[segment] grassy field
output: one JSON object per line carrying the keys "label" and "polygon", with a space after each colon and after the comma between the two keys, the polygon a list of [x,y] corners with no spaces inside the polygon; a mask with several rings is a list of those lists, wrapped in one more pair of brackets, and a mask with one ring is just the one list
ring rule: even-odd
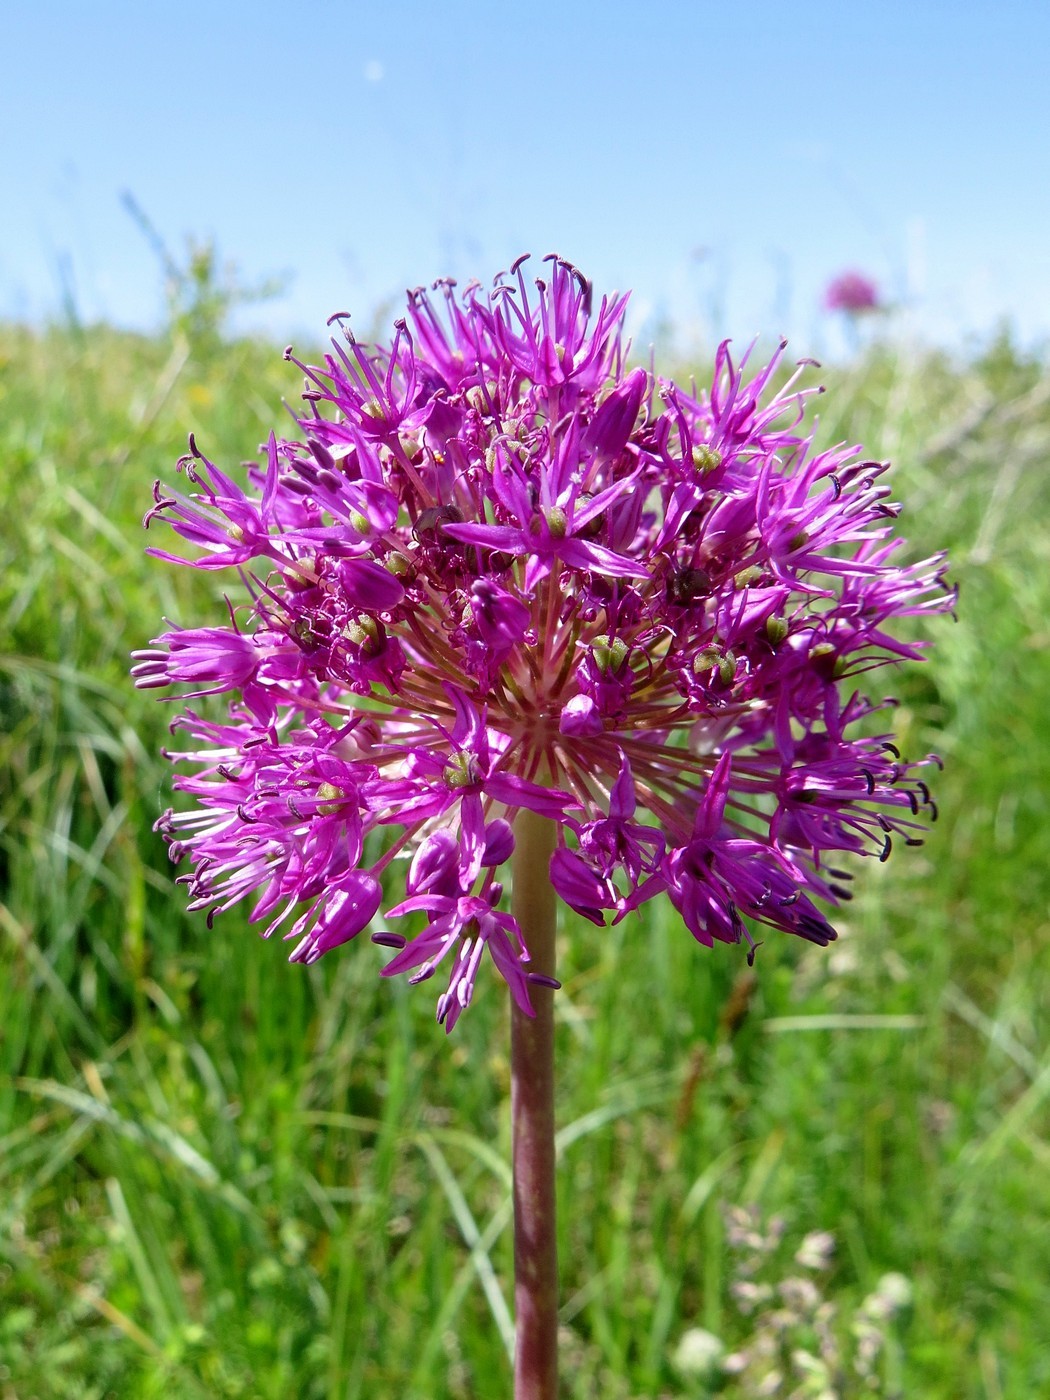
{"label": "grassy field", "polygon": [[[3,1400],[165,1397],[500,1397],[509,1391],[508,1007],[493,978],[451,1042],[432,1022],[432,996],[378,980],[381,951],[363,943],[304,971],[229,914],[212,930],[185,913],[153,821],[167,803],[166,707],[130,688],[127,653],[162,630],[162,615],[190,626],[223,619],[210,581],[145,559],[139,519],[192,429],[209,455],[227,465],[253,453],[300,385],[274,347],[217,341],[207,325],[184,321],[156,339],[70,325],[45,332],[0,327],[0,1061],[0,1396]],[[576,1397],[704,1397],[713,1383],[686,1355],[699,1327],[739,1349],[756,1329],[730,1290],[742,1267],[723,1208],[740,1204],[783,1219],[783,1241],[763,1257],[759,1278],[783,1281],[807,1232],[831,1230],[837,1249],[818,1283],[841,1347],[843,1378],[832,1394],[1025,1400],[1050,1393],[1050,859],[1050,472],[1050,369],[1002,342],[962,361],[882,345],[825,377],[823,438],[846,437],[895,462],[903,530],[917,555],[948,544],[962,589],[958,623],[938,622],[934,659],[891,678],[902,749],[943,754],[938,823],[924,848],[864,866],[841,941],[827,951],[769,937],[752,975],[732,949],[698,949],[667,906],[612,930],[568,922],[560,955],[560,1183],[564,1395]],[[904,1275],[912,1299],[886,1327],[872,1392],[854,1371],[869,1296],[886,1273]],[[811,1344],[821,1322],[803,1308],[784,1336],[786,1350]],[[747,1378],[724,1381],[725,1396],[756,1394]],[[797,1375],[780,1393],[820,1394]]]}

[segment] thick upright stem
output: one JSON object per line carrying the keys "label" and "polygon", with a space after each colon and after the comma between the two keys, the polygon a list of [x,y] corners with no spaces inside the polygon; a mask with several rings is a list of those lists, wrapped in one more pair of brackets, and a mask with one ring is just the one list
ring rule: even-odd
{"label": "thick upright stem", "polygon": [[[531,1019],[512,1004],[511,1073],[516,1338],[514,1400],[557,1400],[557,1260],[555,1203],[554,1026],[553,991],[534,985],[529,993],[536,1013]],[[555,971],[556,904],[548,863],[554,847],[555,825],[523,808],[515,822],[512,906],[531,956],[531,970],[553,976]]]}

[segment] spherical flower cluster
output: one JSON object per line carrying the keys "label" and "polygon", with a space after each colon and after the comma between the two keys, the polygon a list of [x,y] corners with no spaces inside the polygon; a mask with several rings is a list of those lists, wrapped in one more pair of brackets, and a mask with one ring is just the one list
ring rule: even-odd
{"label": "spherical flower cluster", "polygon": [[864,274],[855,270],[848,270],[837,275],[826,287],[824,295],[825,309],[832,311],[841,311],[854,316],[878,310],[881,304],[878,287],[874,281]]}
{"label": "spherical flower cluster", "polygon": [[529,953],[502,889],[519,812],[535,812],[558,827],[549,876],[561,900],[596,924],[623,919],[665,892],[697,941],[755,944],[750,925],[768,925],[825,945],[835,933],[813,898],[833,905],[850,896],[841,854],[887,855],[895,835],[912,845],[931,804],[925,784],[870,721],[875,708],[852,684],[868,668],[921,651],[892,635],[894,619],[951,607],[940,558],[901,566],[883,465],[843,446],[817,453],[801,430],[807,393],[795,374],[777,387],[781,350],[751,380],[721,345],[709,393],[691,392],[625,363],[623,296],[592,306],[590,284],[560,258],[530,287],[520,261],[487,292],[440,282],[438,302],[416,289],[389,348],[366,348],[344,330],[319,368],[292,359],[307,376],[299,442],[270,438],[245,490],[196,447],[178,465],[190,492],[156,490],[151,512],[196,550],[195,567],[231,571],[243,589],[226,627],[171,629],[134,657],[138,686],[184,685],[183,696],[233,695],[224,719],[189,710],[173,723],[190,745],[171,757],[194,768],[175,785],[193,804],[160,820],[174,860],[191,857],[190,907],[214,914],[254,895],[253,921],[296,942],[291,960],[310,963],[369,927],[384,901],[384,874],[398,857],[408,862],[402,892],[381,923],[412,917],[408,935],[381,928],[372,940],[397,951],[384,973],[448,974],[437,1015],[450,1030],[469,1000],[486,950],[522,1011],[531,1011]]}

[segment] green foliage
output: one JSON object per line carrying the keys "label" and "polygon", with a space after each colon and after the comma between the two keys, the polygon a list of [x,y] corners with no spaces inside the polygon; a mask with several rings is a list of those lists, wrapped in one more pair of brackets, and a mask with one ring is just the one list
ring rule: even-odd
{"label": "green foliage", "polygon": [[[222,622],[223,602],[212,581],[144,558],[139,519],[192,429],[209,456],[234,465],[261,442],[299,386],[271,346],[222,341],[214,262],[188,272],[170,334],[147,339],[105,329],[0,330],[0,627],[0,1395],[71,1397],[455,1397],[506,1394],[509,1275],[507,1011],[494,980],[450,1042],[432,1025],[430,999],[376,978],[382,955],[365,943],[304,971],[229,913],[212,929],[185,914],[153,822],[167,803],[166,706],[129,686],[126,654],[174,621]],[[732,951],[698,949],[667,908],[619,928],[565,927],[559,1012],[564,1393],[575,1397],[703,1396],[707,1382],[676,1369],[676,1348],[690,1329],[706,1328],[733,1350],[749,1330],[732,1306],[723,1202],[753,1203],[786,1217],[792,1237],[825,1228],[839,1244],[824,1290],[850,1318],[888,1272],[908,1278],[915,1302],[891,1349],[902,1395],[1028,1397],[1050,1391],[1044,1320],[1050,1311],[1050,1066],[1045,988],[1050,967],[1050,875],[1045,850],[1050,784],[1050,568],[1050,373],[1002,341],[970,364],[883,346],[830,377],[822,439],[846,436],[893,460],[913,551],[951,547],[962,592],[958,624],[937,624],[935,661],[893,675],[901,748],[945,755],[936,793],[943,814],[924,850],[864,866],[842,940],[827,952],[769,938],[752,973]]]}
{"label": "green foliage", "polygon": [[202,358],[217,358],[222,352],[230,314],[237,306],[262,302],[280,295],[286,284],[286,277],[271,277],[253,286],[244,284],[235,263],[220,264],[213,240],[188,239],[183,261],[175,256],[133,195],[126,191],[122,197],[125,208],[153,250],[163,273],[170,333],[175,341],[194,351]]}

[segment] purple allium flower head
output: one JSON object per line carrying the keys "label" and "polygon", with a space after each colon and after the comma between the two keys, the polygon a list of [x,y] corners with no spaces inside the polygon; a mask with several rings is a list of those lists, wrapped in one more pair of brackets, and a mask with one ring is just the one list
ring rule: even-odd
{"label": "purple allium flower head", "polygon": [[222,720],[188,710],[173,723],[190,743],[172,758],[193,768],[174,785],[193,802],[159,821],[174,859],[190,858],[189,905],[213,915],[250,896],[261,930],[295,940],[292,960],[312,962],[374,922],[397,859],[408,866],[373,941],[396,952],[384,972],[447,977],[437,1013],[449,1030],[468,1003],[486,951],[520,1007],[531,1014],[529,952],[502,890],[517,814],[526,808],[558,824],[550,879],[564,902],[595,923],[620,920],[665,892],[698,942],[753,942],[752,927],[765,924],[825,945],[835,934],[821,908],[850,897],[841,853],[887,855],[895,837],[913,845],[933,807],[925,784],[872,721],[879,708],[854,687],[865,670],[922,652],[893,634],[897,620],[951,608],[942,557],[900,564],[885,466],[844,445],[816,453],[803,425],[808,390],[778,372],[783,347],[756,373],[720,346],[710,390],[699,394],[625,365],[623,296],[592,306],[591,287],[574,267],[555,257],[532,286],[520,261],[487,292],[440,282],[436,300],[416,289],[389,348],[364,347],[345,330],[319,368],[294,360],[307,378],[298,441],[269,441],[244,490],[191,445],[178,466],[189,492],[156,491],[151,512],[202,553],[189,563],[236,574],[243,592],[227,627],[168,630],[137,656],[137,685],[186,684],[184,695],[234,693]]}
{"label": "purple allium flower head", "polygon": [[877,310],[881,304],[878,287],[874,281],[859,271],[849,269],[839,274],[830,281],[825,290],[824,303],[826,310],[840,311],[855,315]]}

